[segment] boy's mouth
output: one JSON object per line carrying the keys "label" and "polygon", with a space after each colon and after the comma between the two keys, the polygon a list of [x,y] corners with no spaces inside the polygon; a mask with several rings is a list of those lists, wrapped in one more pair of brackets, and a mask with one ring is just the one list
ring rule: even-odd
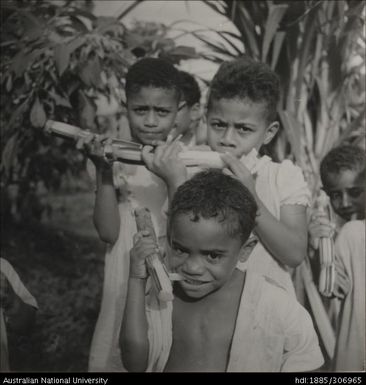
{"label": "boy's mouth", "polygon": [[209,283],[206,281],[198,280],[185,277],[184,277],[182,281],[180,281],[189,285],[196,286],[198,286],[203,285]]}

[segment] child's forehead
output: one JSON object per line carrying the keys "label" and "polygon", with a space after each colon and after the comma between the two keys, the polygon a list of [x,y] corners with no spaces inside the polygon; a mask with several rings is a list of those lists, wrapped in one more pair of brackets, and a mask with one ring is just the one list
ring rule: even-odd
{"label": "child's forehead", "polygon": [[214,112],[222,110],[236,110],[240,111],[244,109],[254,109],[262,111],[266,109],[267,106],[265,101],[254,101],[247,97],[240,97],[226,98],[213,98],[208,106],[208,112]]}
{"label": "child's forehead", "polygon": [[130,93],[127,97],[129,101],[140,99],[144,99],[148,98],[154,100],[162,100],[178,103],[179,99],[179,95],[176,89],[172,88],[166,88],[154,86],[142,86]]}
{"label": "child's forehead", "polygon": [[341,169],[335,172],[329,172],[326,177],[326,184],[333,188],[342,187],[346,187],[352,185],[356,182],[357,182],[359,178],[358,179],[359,176],[362,172],[362,170],[358,169],[345,168],[341,168]]}

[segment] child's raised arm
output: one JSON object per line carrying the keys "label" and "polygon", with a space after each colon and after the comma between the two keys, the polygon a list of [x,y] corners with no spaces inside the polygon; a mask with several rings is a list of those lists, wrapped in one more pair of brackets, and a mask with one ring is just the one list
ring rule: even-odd
{"label": "child's raised arm", "polygon": [[255,182],[249,170],[236,158],[230,154],[224,154],[222,158],[236,177],[248,188],[255,198],[258,206],[258,211],[255,231],[263,244],[278,261],[283,264],[292,267],[298,266],[305,258],[307,251],[307,231],[306,210],[305,206],[299,205],[285,205],[280,207],[280,220],[277,219],[266,207],[257,195],[255,188]]}
{"label": "child's raised arm", "polygon": [[134,236],[134,246],[130,253],[130,271],[127,296],[120,336],[120,345],[122,360],[125,367],[128,371],[135,372],[141,372],[146,370],[148,362],[149,347],[148,336],[148,327],[145,309],[145,294],[147,275],[146,258],[151,255],[156,254],[159,250],[155,241],[148,231],[141,231]]}
{"label": "child's raised arm", "polygon": [[117,198],[115,188],[113,182],[113,164],[104,158],[102,143],[108,139],[102,136],[98,139],[95,135],[91,134],[88,138],[84,138],[78,142],[78,147],[84,147],[85,151],[96,167],[96,193],[93,218],[96,229],[101,240],[105,242],[113,244],[117,241],[119,234],[120,221]]}

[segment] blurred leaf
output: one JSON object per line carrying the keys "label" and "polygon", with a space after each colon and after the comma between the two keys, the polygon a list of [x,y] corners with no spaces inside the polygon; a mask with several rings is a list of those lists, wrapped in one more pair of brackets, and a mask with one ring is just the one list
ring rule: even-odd
{"label": "blurred leaf", "polygon": [[1,162],[1,171],[4,171],[6,178],[9,177],[10,172],[13,164],[14,158],[15,157],[18,145],[18,134],[16,133],[6,142],[5,146],[2,151]]}
{"label": "blurred leaf", "polygon": [[277,32],[275,35],[274,39],[273,50],[272,56],[271,65],[272,70],[274,70],[277,64],[278,59],[286,34],[285,32]]}
{"label": "blurred leaf", "polygon": [[64,72],[69,65],[70,53],[70,52],[66,44],[59,44],[55,46],[54,53],[54,57],[57,70],[60,77]]}
{"label": "blurred leaf", "polygon": [[41,128],[44,127],[46,120],[46,114],[44,110],[43,106],[40,102],[39,98],[37,96],[36,98],[30,113],[30,120],[33,126]]}
{"label": "blurred leaf", "polygon": [[80,123],[82,128],[84,129],[93,130],[95,129],[95,125],[96,109],[89,98],[83,93],[79,91],[79,97],[80,103],[82,106],[80,114]]}

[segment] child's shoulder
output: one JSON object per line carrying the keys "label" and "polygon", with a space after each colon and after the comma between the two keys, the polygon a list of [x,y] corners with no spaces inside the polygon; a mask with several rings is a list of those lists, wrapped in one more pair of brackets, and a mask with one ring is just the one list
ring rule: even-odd
{"label": "child's shoulder", "polygon": [[[253,292],[253,298],[257,297],[257,306],[258,314],[263,315],[263,318],[272,317],[273,321],[281,324],[286,321],[289,315],[294,313],[298,314],[302,312],[300,305],[292,294],[288,293],[286,289],[273,279],[266,276],[260,275],[254,272],[250,272],[247,276],[246,283],[251,286],[251,291]],[[257,295],[254,295],[255,291]]]}

